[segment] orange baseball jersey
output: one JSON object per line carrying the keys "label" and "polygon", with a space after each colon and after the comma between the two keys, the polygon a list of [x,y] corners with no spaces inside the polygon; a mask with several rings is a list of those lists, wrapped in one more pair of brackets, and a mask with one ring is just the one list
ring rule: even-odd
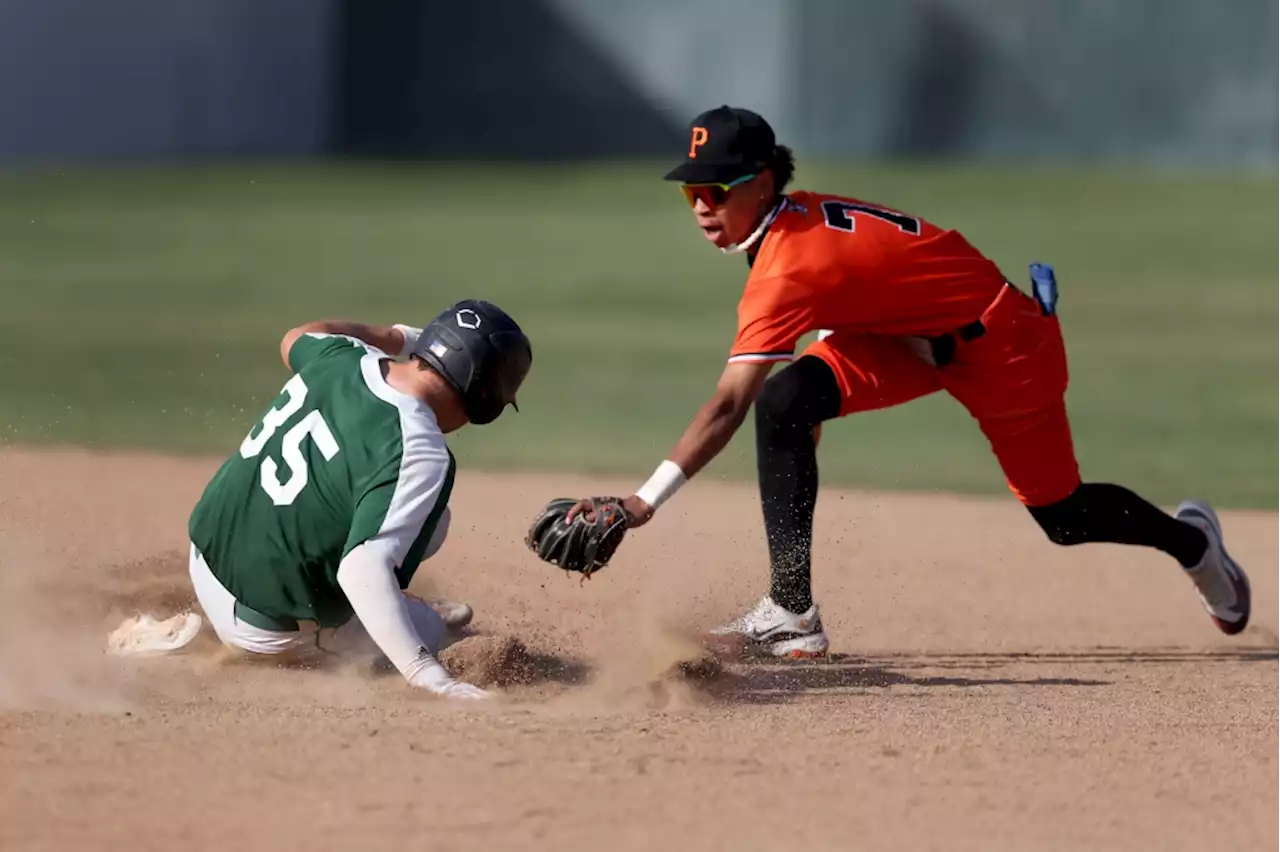
{"label": "orange baseball jersey", "polygon": [[955,230],[944,230],[920,218],[852,198],[806,192],[789,193],[766,232],[752,266],[738,310],[738,333],[730,353],[730,362],[791,360],[798,338],[814,330],[848,331],[887,336],[932,336],[951,332],[977,319],[1007,283],[1001,271]]}

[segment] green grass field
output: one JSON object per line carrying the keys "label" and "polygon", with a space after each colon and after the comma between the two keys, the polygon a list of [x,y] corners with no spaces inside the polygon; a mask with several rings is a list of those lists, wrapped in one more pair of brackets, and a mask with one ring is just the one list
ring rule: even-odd
{"label": "green grass field", "polygon": [[[275,350],[282,331],[306,320],[330,317],[421,324],[456,298],[488,297],[512,311],[534,340],[535,365],[522,397],[522,413],[482,429],[464,430],[453,442],[463,466],[625,472],[644,477],[663,456],[711,388],[730,342],[746,262],[721,256],[697,234],[677,190],[659,180],[664,164],[530,169],[390,166],[263,166],[22,172],[0,176],[0,444],[61,443],[223,453],[233,448],[286,377]],[[1086,478],[1120,481],[1162,502],[1194,494],[1231,506],[1277,506],[1277,212],[1275,176],[1187,178],[1112,172],[900,167],[803,169],[796,184],[901,207],[963,232],[1021,283],[1031,260],[1056,264],[1073,375],[1069,403]],[[821,452],[824,482],[874,487],[1000,492],[1004,481],[974,424],[950,398],[938,397],[830,425]],[[752,439],[749,427],[709,471],[710,476],[752,477]]]}

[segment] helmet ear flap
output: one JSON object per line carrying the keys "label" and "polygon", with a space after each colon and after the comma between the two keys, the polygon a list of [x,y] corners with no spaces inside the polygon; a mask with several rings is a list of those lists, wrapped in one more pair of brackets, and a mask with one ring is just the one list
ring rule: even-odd
{"label": "helmet ear flap", "polygon": [[472,381],[476,368],[470,351],[458,334],[443,324],[434,323],[427,327],[432,339],[419,356],[448,381],[451,386],[460,394],[465,394]]}
{"label": "helmet ear flap", "polygon": [[492,422],[500,416],[503,407],[500,401],[494,401],[491,397],[491,388],[484,382],[479,382],[472,389],[470,393],[464,395],[464,405],[467,411],[469,420],[473,425],[484,425]]}
{"label": "helmet ear flap", "polygon": [[498,373],[499,386],[505,402],[514,402],[516,394],[531,368],[532,358],[531,346],[526,336],[519,330],[496,332],[488,336],[493,350],[499,356],[501,363]]}

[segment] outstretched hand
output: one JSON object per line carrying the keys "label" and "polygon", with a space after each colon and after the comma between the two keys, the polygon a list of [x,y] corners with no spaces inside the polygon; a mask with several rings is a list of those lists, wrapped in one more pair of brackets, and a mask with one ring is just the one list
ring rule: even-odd
{"label": "outstretched hand", "polygon": [[[622,506],[627,515],[627,528],[633,528],[641,526],[650,520],[654,513],[654,509],[634,494],[621,500]],[[578,501],[565,515],[565,524],[571,523],[579,514],[584,515],[588,521],[594,522],[594,516],[593,501],[589,498]]]}

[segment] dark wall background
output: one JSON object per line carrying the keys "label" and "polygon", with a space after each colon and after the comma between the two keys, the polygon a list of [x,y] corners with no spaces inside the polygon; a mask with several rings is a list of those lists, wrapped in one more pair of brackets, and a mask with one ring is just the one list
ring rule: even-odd
{"label": "dark wall background", "polygon": [[421,0],[112,0],[0,0],[0,158],[11,160],[83,158],[183,159],[201,157],[346,154],[432,157],[581,158],[671,153],[693,113],[724,101],[752,106],[770,116],[782,136],[805,153],[847,157],[894,155],[1054,157],[1275,166],[1277,146],[1277,6],[1264,0],[893,0],[648,0],[497,0],[464,4]]}
{"label": "dark wall background", "polygon": [[341,0],[337,58],[340,82],[334,141],[338,150],[366,154],[411,154],[422,152],[451,157],[515,156],[533,158],[631,155],[670,150],[683,136],[598,45],[574,30],[552,5],[536,0],[495,0],[483,3],[427,3],[410,0]]}

